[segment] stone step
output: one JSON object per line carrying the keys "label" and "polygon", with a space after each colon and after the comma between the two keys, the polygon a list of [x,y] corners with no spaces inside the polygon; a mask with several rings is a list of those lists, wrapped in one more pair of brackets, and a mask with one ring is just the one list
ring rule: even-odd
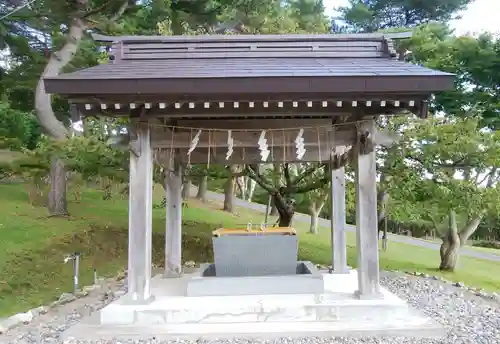
{"label": "stone step", "polygon": [[293,295],[279,295],[224,297],[201,297],[191,298],[187,297],[158,299],[146,306],[130,305],[117,303],[109,305],[101,310],[101,324],[208,324],[231,323],[290,322],[297,322],[320,321],[326,322],[343,321],[370,321],[384,318],[405,317],[409,310],[407,305],[401,299],[388,297],[378,300],[358,300],[349,295],[339,299],[338,295],[323,294],[319,295],[309,294],[297,294]]}
{"label": "stone step", "polygon": [[165,325],[100,325],[97,319],[85,319],[77,325],[67,330],[63,335],[63,339],[94,340],[105,340],[109,339],[132,340],[137,339],[146,340],[151,339],[162,340],[185,339],[228,339],[236,337],[267,339],[282,337],[299,337],[322,336],[326,337],[397,336],[420,338],[442,338],[445,334],[444,329],[434,321],[423,316],[408,313],[404,318],[391,318],[387,317],[369,321],[313,321],[307,322],[303,321],[287,322],[219,323],[175,324]]}

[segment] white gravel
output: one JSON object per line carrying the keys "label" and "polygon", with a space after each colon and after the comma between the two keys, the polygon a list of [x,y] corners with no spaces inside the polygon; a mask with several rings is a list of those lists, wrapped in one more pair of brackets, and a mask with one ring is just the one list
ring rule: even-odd
{"label": "white gravel", "polygon": [[[207,341],[203,340],[190,341],[184,340],[172,342],[179,344],[226,344],[230,343],[241,344],[261,343],[270,344],[359,344],[363,343],[372,344],[473,344],[500,344],[500,303],[477,296],[463,288],[456,287],[440,281],[398,273],[383,273],[381,281],[384,286],[445,326],[448,333],[446,339],[438,340],[417,340],[410,338],[320,338],[313,337],[303,338],[282,338],[270,341],[266,340],[251,340],[243,338],[228,340]],[[0,335],[0,343],[13,344],[50,344],[63,343],[59,338],[60,333],[86,315],[104,306],[110,300],[105,300],[102,291],[93,293],[86,297],[58,307],[37,318],[31,323],[12,330],[4,335]],[[110,341],[92,342],[98,344],[159,343],[169,343],[152,340],[134,341]],[[111,290],[116,291],[122,289],[123,285],[118,282],[110,285]],[[78,341],[71,341],[72,344],[83,343]]]}

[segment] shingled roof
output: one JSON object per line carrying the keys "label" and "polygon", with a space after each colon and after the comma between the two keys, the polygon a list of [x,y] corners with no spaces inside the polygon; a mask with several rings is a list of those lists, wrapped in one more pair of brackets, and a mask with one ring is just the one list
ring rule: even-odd
{"label": "shingled roof", "polygon": [[334,94],[359,93],[406,93],[427,94],[452,88],[454,79],[453,75],[398,61],[390,38],[381,34],[355,34],[351,35],[223,35],[201,36],[144,36],[96,37],[101,41],[113,41],[110,63],[44,79],[47,92],[68,95],[166,94],[170,95],[235,94],[309,94],[313,93]]}

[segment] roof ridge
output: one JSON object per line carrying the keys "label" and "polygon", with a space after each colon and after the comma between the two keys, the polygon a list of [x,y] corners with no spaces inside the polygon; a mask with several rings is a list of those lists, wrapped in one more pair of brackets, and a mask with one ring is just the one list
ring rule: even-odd
{"label": "roof ridge", "polygon": [[376,33],[331,34],[291,34],[269,35],[185,35],[163,36],[158,35],[154,36],[109,36],[97,34],[92,34],[92,38],[98,42],[107,43],[126,42],[149,43],[174,42],[179,43],[186,42],[228,42],[235,41],[246,42],[250,41],[261,42],[265,41],[268,42],[318,41],[341,41],[345,40],[354,41],[380,41],[388,39],[402,39],[412,37],[412,31],[407,32],[387,33],[380,32]]}
{"label": "roof ridge", "polygon": [[318,58],[393,58],[397,55],[391,38],[382,33],[375,34],[335,35],[284,35],[232,36],[179,36],[161,37],[157,40],[153,40],[148,36],[138,36],[133,39],[121,39],[113,42],[111,47],[110,58],[115,63],[125,60],[151,60],[235,58],[287,58],[291,57]]}

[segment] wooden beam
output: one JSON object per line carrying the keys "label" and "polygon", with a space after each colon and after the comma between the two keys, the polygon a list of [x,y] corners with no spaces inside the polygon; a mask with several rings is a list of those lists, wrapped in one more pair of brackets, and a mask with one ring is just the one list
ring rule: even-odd
{"label": "wooden beam", "polygon": [[386,38],[395,40],[400,39],[407,39],[412,37],[413,35],[413,31],[404,31],[402,32],[393,32],[383,33],[383,36]]}
{"label": "wooden beam", "polygon": [[[351,145],[354,141],[356,137],[355,127],[346,125],[341,127],[333,139],[329,134],[330,128],[306,128],[303,133],[304,143],[305,146],[315,146],[332,147],[340,145]],[[152,144],[154,148],[177,149],[186,149],[190,147],[192,141],[197,134],[197,130],[187,130],[183,129],[171,130],[165,127],[157,127],[152,132]],[[195,151],[199,148],[226,149],[228,146],[228,132],[224,130],[218,131],[212,131],[202,130]],[[267,131],[265,135],[267,141],[267,145],[276,147],[287,146],[295,146],[295,140],[299,132],[298,128],[297,130],[281,130]],[[244,147],[250,148],[257,147],[259,138],[261,131],[255,130],[250,132],[233,131],[231,135],[233,139],[233,148]]]}
{"label": "wooden beam", "polygon": [[[77,103],[82,105],[89,104],[99,109],[101,103],[109,104],[108,108],[113,108],[116,103],[123,105],[122,108],[127,108],[126,105],[133,104],[137,105],[145,103],[149,103],[153,104],[153,109],[159,108],[159,104],[166,104],[170,106],[177,102],[182,103],[195,102],[200,105],[195,108],[203,108],[204,102],[211,102],[211,105],[216,105],[220,102],[225,102],[227,107],[228,103],[236,101],[243,103],[253,102],[257,103],[266,101],[270,103],[269,109],[272,108],[271,103],[276,103],[280,101],[287,102],[291,102],[295,101],[300,103],[309,101],[320,103],[325,100],[331,102],[336,105],[336,101],[342,101],[344,106],[354,100],[359,101],[361,106],[365,101],[371,101],[371,106],[375,106],[382,101],[397,100],[401,101],[401,105],[414,101],[413,106],[417,106],[420,101],[428,98],[430,94],[414,93],[375,92],[367,93],[311,93],[300,94],[283,92],[278,94],[260,93],[247,93],[222,95],[217,93],[191,94],[181,95],[183,96],[164,94],[108,94],[104,95],[100,94],[91,95],[85,94],[68,96],[71,103]],[[187,109],[188,105],[181,107]]]}
{"label": "wooden beam", "polygon": [[[357,155],[355,159],[355,167],[356,175],[355,179],[356,187],[356,230],[358,257],[358,288],[356,295],[360,298],[364,299],[381,298],[379,279],[379,258],[378,241],[377,220],[376,159],[375,150],[373,149],[364,152],[358,143],[356,147]],[[364,123],[362,134],[368,130],[371,135],[375,132],[375,122]]]}
{"label": "wooden beam", "polygon": [[182,247],[182,197],[181,193],[182,185],[182,168],[180,163],[174,159],[168,159],[166,166],[167,166],[165,185],[166,185],[166,224],[165,247],[165,277],[180,277],[182,273],[181,253]]}
{"label": "wooden beam", "polygon": [[297,119],[289,119],[285,120],[281,119],[274,119],[266,118],[255,120],[257,119],[237,119],[231,118],[229,119],[201,119],[197,120],[183,119],[176,120],[176,124],[180,127],[200,128],[201,129],[207,128],[224,129],[228,130],[237,129],[255,130],[262,129],[277,129],[298,128],[302,127],[306,128],[317,127],[323,127],[317,130],[325,131],[325,128],[332,126],[332,118],[319,118]]}
{"label": "wooden beam", "polygon": [[137,133],[138,149],[137,154],[130,153],[130,181],[129,204],[129,231],[128,254],[128,293],[131,302],[138,303],[148,303],[153,299],[150,288],[152,261],[152,204],[153,170],[152,153],[150,143],[150,134],[148,128],[138,128]]}
{"label": "wooden beam", "polygon": [[[208,150],[208,148],[198,148],[192,152],[191,156],[187,156],[188,149],[178,149],[178,158],[182,163],[201,164],[221,164],[223,165],[238,164],[263,163],[258,147],[251,147],[249,148],[235,148],[230,159],[226,160],[227,149],[223,148],[217,148]],[[323,147],[319,150],[317,146],[315,147],[306,147],[306,151],[301,161],[297,159],[295,147],[283,147],[270,149],[271,152],[267,160],[268,163],[274,162],[278,163],[289,162],[316,162],[320,161],[325,162],[329,162],[331,148]],[[166,166],[170,159],[171,149],[157,151],[157,157],[158,161]],[[175,154],[175,150],[171,151]]]}
{"label": "wooden beam", "polygon": [[[336,274],[342,274],[349,273],[349,269],[347,265],[347,257],[346,228],[346,205],[345,182],[345,168],[334,169],[332,166],[331,171],[331,193],[330,212],[332,261],[332,272]],[[344,147],[337,147],[335,153],[342,154],[346,148]]]}

